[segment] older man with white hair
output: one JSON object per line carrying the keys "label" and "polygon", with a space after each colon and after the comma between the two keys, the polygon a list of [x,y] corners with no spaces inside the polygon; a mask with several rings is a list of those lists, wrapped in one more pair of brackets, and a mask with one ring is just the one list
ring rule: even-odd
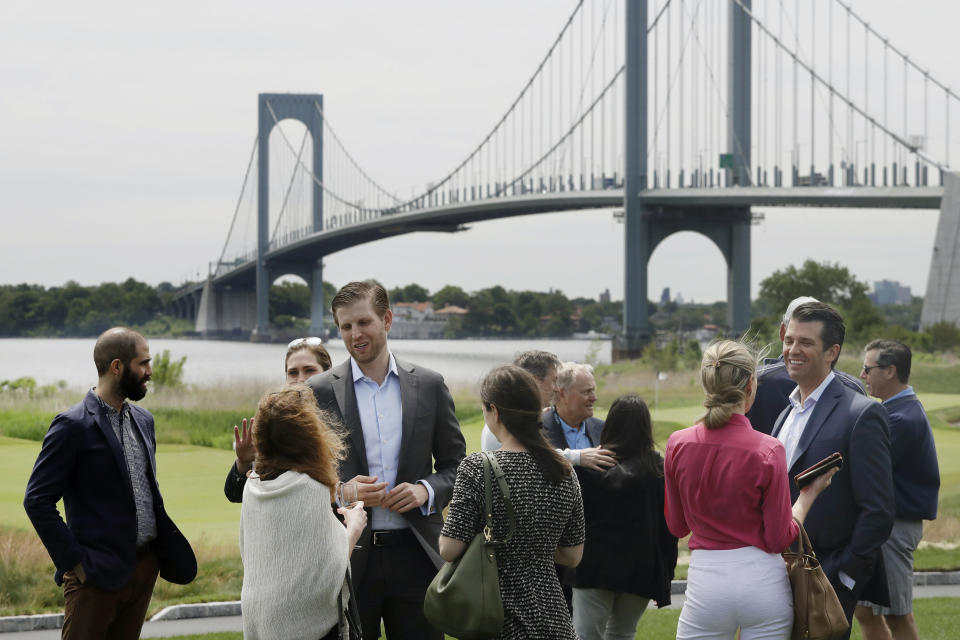
{"label": "older man with white hair", "polygon": [[562,363],[557,375],[557,392],[554,406],[544,412],[542,419],[546,436],[553,446],[561,450],[572,464],[602,470],[613,466],[616,462],[613,452],[600,448],[600,438],[604,423],[599,419],[593,417],[593,410],[597,397],[593,369],[590,365],[571,362]]}
{"label": "older man with white hair", "polygon": [[[755,430],[770,434],[779,415],[789,404],[788,396],[798,385],[789,377],[782,353],[778,358],[765,358],[757,373],[758,386],[754,403],[746,415]],[[783,342],[787,326],[799,306],[811,302],[820,302],[815,298],[808,296],[802,296],[794,299],[789,303],[782,319],[779,330],[780,341]],[[862,386],[857,378],[836,369],[835,374],[843,384],[865,396]]]}

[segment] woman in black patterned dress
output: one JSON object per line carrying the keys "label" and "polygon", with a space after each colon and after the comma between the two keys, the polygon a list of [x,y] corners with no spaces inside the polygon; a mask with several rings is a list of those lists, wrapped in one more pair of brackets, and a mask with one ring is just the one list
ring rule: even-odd
{"label": "woman in black patterned dress", "polygon": [[[536,381],[529,373],[510,364],[493,370],[481,385],[483,419],[503,446],[494,454],[506,477],[516,516],[516,529],[511,541],[497,548],[499,582],[504,608],[504,626],[498,638],[508,639],[576,640],[575,634],[553,564],[576,566],[582,557],[584,538],[583,508],[579,485],[570,465],[551,447],[542,434],[540,398]],[[482,454],[476,453],[464,458],[459,467],[447,518],[439,542],[441,556],[448,562],[458,558],[475,535],[482,530],[485,520],[483,512],[484,494]],[[502,540],[506,536],[508,524],[500,492],[494,491],[494,539]]]}

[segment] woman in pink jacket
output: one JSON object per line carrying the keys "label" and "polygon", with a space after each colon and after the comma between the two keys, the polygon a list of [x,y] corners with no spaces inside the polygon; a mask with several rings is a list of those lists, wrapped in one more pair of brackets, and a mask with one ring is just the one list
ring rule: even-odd
{"label": "woman in pink jacket", "polygon": [[822,476],[804,489],[791,508],[788,472],[783,444],[774,438],[754,430],[745,415],[755,399],[757,355],[742,343],[727,340],[712,344],[704,353],[700,375],[705,394],[706,413],[696,425],[673,433],[668,440],[665,458],[665,514],[669,530],[680,539],[692,533],[688,543],[691,554],[686,595],[677,630],[677,640],[708,638],[733,638],[739,627],[741,640],[789,639],[793,620],[791,589],[781,554],[796,538],[799,530],[793,518],[802,521],[818,494],[828,485],[835,470]]}

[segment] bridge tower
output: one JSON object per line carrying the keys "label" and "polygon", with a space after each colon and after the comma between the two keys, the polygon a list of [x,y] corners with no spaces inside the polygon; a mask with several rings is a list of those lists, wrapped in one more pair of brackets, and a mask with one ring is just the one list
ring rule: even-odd
{"label": "bridge tower", "polygon": [[943,177],[944,190],[931,260],[926,293],[921,314],[921,327],[926,328],[940,322],[948,322],[960,326],[960,173],[952,172],[944,172]]}
{"label": "bridge tower", "polygon": [[[735,332],[747,331],[750,323],[750,233],[751,215],[749,207],[652,207],[643,203],[642,194],[648,187],[647,153],[648,97],[648,4],[646,0],[626,0],[626,131],[624,201],[625,213],[625,262],[624,333],[614,345],[614,359],[639,357],[651,336],[648,314],[648,262],[657,245],[674,232],[695,231],[707,236],[718,246],[727,263],[728,323]],[[727,170],[727,185],[750,185],[751,20],[735,0],[730,0],[730,27],[728,40],[729,78],[728,154],[733,157],[733,168]],[[751,9],[751,0],[741,0],[746,9]]]}
{"label": "bridge tower", "polygon": [[256,325],[252,336],[269,337],[269,291],[274,277],[288,273],[293,273],[304,278],[311,290],[311,316],[312,332],[319,336],[322,329],[323,308],[322,257],[318,257],[310,264],[268,264],[266,258],[269,248],[269,137],[273,127],[283,119],[295,119],[304,124],[313,139],[311,172],[316,178],[313,183],[312,196],[312,232],[320,232],[323,227],[323,191],[321,182],[323,175],[323,123],[322,119],[323,99],[321,94],[268,94],[258,95],[258,161],[256,291]]}

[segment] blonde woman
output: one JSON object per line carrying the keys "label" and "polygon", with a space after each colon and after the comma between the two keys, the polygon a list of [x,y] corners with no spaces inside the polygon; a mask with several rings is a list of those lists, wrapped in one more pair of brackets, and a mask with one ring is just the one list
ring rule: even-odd
{"label": "blonde woman", "polygon": [[337,637],[338,597],[342,592],[344,607],[348,598],[344,583],[350,555],[366,524],[367,517],[361,501],[348,509],[337,509],[344,517],[344,524],[339,522],[332,509],[338,482],[337,464],[342,455],[343,446],[337,434],[324,423],[310,388],[298,383],[262,397],[253,424],[253,438],[256,449],[255,469],[244,487],[241,513],[240,544],[244,575],[241,598],[243,615],[244,639],[275,638],[312,640]]}
{"label": "blonde woman", "polygon": [[741,640],[789,639],[792,626],[792,597],[784,562],[780,555],[799,534],[793,516],[802,522],[818,494],[829,485],[833,472],[824,475],[802,490],[792,509],[784,447],[777,439],[754,430],[745,415],[755,399],[757,354],[740,342],[725,340],[710,345],[704,353],[700,373],[706,413],[696,425],[673,433],[668,440],[665,457],[665,515],[670,531],[679,538],[692,534],[688,543],[691,553],[686,596],[677,629],[677,640],[733,638],[739,627]]}

